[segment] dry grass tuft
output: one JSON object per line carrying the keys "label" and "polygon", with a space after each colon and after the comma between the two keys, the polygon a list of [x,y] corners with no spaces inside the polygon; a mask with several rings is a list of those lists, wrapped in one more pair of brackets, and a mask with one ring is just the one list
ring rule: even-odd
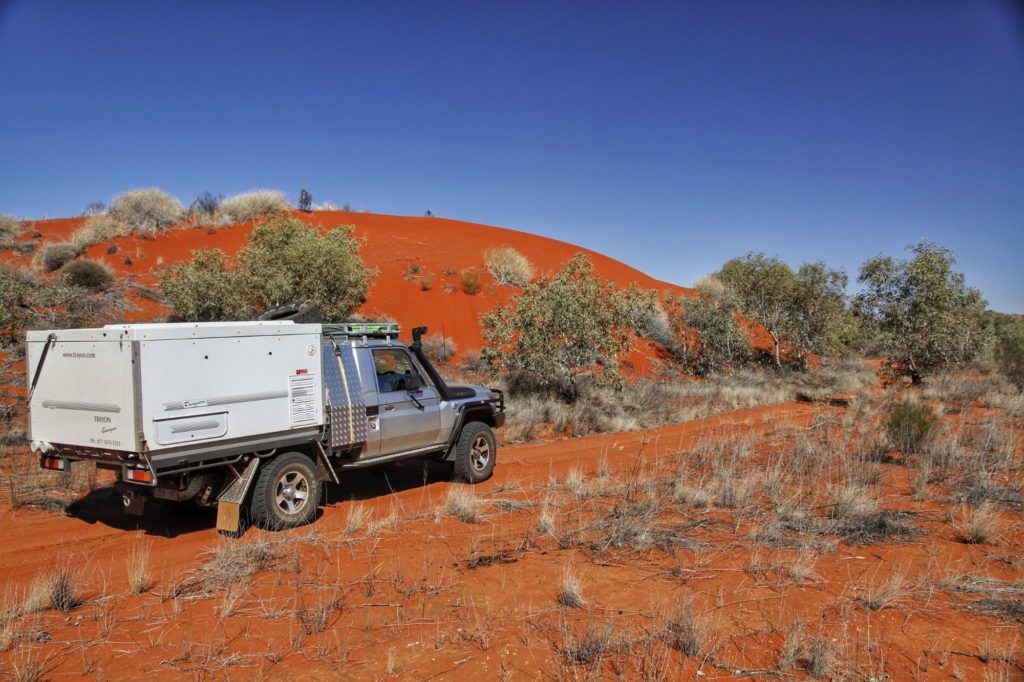
{"label": "dry grass tuft", "polygon": [[336,607],[335,603],[331,601],[324,601],[313,607],[303,607],[299,609],[296,615],[303,633],[307,636],[323,632],[325,631],[330,623],[330,617]]}
{"label": "dry grass tuft", "polygon": [[20,593],[8,583],[4,590],[3,598],[0,602],[0,652],[7,652],[17,640],[18,636],[17,624],[22,612],[22,601]]}
{"label": "dry grass tuft", "polygon": [[819,633],[808,642],[806,655],[805,668],[812,677],[822,678],[828,676],[836,666],[837,658],[836,645],[824,635]]}
{"label": "dry grass tuft", "polygon": [[49,573],[37,575],[31,582],[21,608],[22,613],[35,613],[49,609],[53,609],[66,613],[76,608],[82,604],[82,598],[79,592],[79,574],[72,567],[68,560],[62,559]]}
{"label": "dry grass tuft", "polygon": [[353,535],[363,530],[367,525],[367,513],[365,507],[359,503],[354,501],[349,504],[346,520],[345,533],[348,535]]}
{"label": "dry grass tuft", "polygon": [[789,564],[787,570],[787,575],[793,580],[797,582],[816,582],[819,578],[814,569],[817,562],[815,555],[808,552],[803,552],[796,556]]}
{"label": "dry grass tuft", "polygon": [[667,642],[671,647],[688,656],[697,656],[707,654],[710,646],[712,630],[710,620],[704,615],[696,613],[693,600],[687,599],[680,603],[675,611],[667,621],[665,634]]}
{"label": "dry grass tuft", "polygon": [[453,486],[448,493],[445,504],[445,513],[467,523],[477,523],[480,519],[480,510],[481,504],[475,493],[469,486]]}
{"label": "dry grass tuft", "polygon": [[699,481],[695,484],[690,484],[684,477],[678,477],[673,486],[672,499],[678,503],[696,508],[705,508],[711,505],[714,500],[717,493],[717,487],[713,484],[708,484],[703,481]]}
{"label": "dry grass tuft", "polygon": [[556,531],[556,527],[555,514],[549,501],[545,501],[538,515],[537,530],[543,534],[554,535]]}
{"label": "dry grass tuft", "polygon": [[288,541],[239,541],[227,540],[206,551],[207,560],[205,564],[182,580],[172,593],[175,598],[184,594],[199,593],[208,595],[227,590],[259,572],[268,568],[282,556],[281,545]]}
{"label": "dry grass tuft", "polygon": [[775,666],[780,670],[785,670],[793,668],[799,664],[804,652],[806,635],[804,622],[796,621],[787,629],[783,643]]}
{"label": "dry grass tuft", "polygon": [[562,636],[562,644],[558,650],[569,664],[587,666],[596,673],[600,668],[611,643],[613,629],[611,625],[599,626],[588,621],[581,632],[577,635],[572,634],[564,623],[560,629]]}
{"label": "dry grass tuft", "polygon": [[567,565],[563,573],[561,585],[557,595],[557,602],[563,606],[570,608],[581,608],[585,603],[582,594],[582,579],[576,574],[571,565]]}
{"label": "dry grass tuft", "polygon": [[965,542],[971,544],[987,544],[996,542],[999,535],[1000,523],[996,512],[986,505],[982,505],[973,509],[966,517],[960,528],[961,539]]}
{"label": "dry grass tuft", "polygon": [[127,576],[131,594],[138,595],[148,591],[153,585],[150,563],[151,546],[140,537],[130,544],[127,560]]}
{"label": "dry grass tuft", "polygon": [[864,594],[863,601],[866,608],[872,611],[878,611],[894,605],[905,596],[907,587],[906,571],[894,571],[886,580],[879,584],[872,584],[867,587]]}
{"label": "dry grass tuft", "polygon": [[579,467],[574,465],[568,472],[564,481],[564,486],[567,491],[578,497],[583,497],[585,494],[585,481],[583,472]]}
{"label": "dry grass tuft", "polygon": [[38,682],[45,678],[49,657],[41,660],[37,651],[33,650],[19,652],[11,657],[9,663],[11,667],[10,679],[14,682]]}
{"label": "dry grass tuft", "polygon": [[871,494],[870,490],[864,485],[854,484],[830,488],[829,493],[832,517],[840,520],[863,516],[877,509],[878,501]]}

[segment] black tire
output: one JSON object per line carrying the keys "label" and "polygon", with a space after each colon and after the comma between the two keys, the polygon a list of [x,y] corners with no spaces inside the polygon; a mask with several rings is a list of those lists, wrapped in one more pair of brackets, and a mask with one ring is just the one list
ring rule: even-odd
{"label": "black tire", "polygon": [[480,422],[468,422],[463,427],[455,447],[454,468],[454,473],[457,478],[469,483],[478,483],[486,480],[491,477],[495,465],[497,450],[497,443],[493,432],[487,424]]}
{"label": "black tire", "polygon": [[254,486],[250,503],[250,512],[254,524],[264,528],[276,530],[296,527],[311,522],[316,515],[322,487],[322,483],[318,469],[307,456],[293,451],[279,455],[262,466]]}

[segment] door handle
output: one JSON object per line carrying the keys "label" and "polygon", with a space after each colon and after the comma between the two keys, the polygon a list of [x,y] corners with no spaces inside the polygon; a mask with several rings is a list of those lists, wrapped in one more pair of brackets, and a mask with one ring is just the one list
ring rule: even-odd
{"label": "door handle", "polygon": [[383,409],[386,411],[394,411],[395,407],[392,405],[385,405]]}

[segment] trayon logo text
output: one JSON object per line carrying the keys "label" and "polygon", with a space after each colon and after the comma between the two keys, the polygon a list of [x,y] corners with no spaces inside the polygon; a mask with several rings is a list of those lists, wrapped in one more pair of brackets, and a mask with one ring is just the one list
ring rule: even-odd
{"label": "trayon logo text", "polygon": [[111,423],[111,419],[110,417],[102,416],[94,416],[94,418],[95,422],[102,423]]}

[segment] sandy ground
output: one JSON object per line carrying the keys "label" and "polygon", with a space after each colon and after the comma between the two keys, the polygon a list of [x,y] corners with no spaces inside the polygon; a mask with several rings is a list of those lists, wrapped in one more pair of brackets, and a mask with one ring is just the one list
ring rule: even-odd
{"label": "sandy ground", "polygon": [[[752,438],[763,446],[791,440],[843,410],[795,403],[747,410],[645,432],[599,436],[502,448],[496,476],[471,490],[479,518],[469,523],[446,511],[453,485],[444,466],[415,464],[347,475],[341,485],[328,487],[322,516],[310,527],[279,533],[249,530],[240,541],[217,536],[211,516],[153,503],[141,520],[121,514],[116,494],[101,485],[72,504],[65,516],[28,508],[0,510],[6,593],[23,599],[33,582],[62,564],[70,567],[84,603],[65,614],[51,610],[17,617],[12,650],[0,656],[0,671],[38,664],[54,679],[85,674],[107,679],[194,678],[337,679],[691,679],[807,677],[815,645],[831,657],[825,676],[858,679],[1020,679],[1020,621],[983,612],[968,583],[1018,592],[1023,575],[1019,514],[1005,515],[1006,530],[995,544],[969,545],[960,540],[943,504],[912,501],[906,466],[880,464],[882,502],[887,509],[912,509],[912,536],[866,544],[831,540],[797,547],[753,540],[765,518],[748,508],[672,506],[664,501],[647,531],[656,542],[615,541],[623,527],[604,523],[630,514],[704,445]],[[680,606],[691,602],[699,642],[691,656],[672,643]],[[141,595],[130,595],[128,575],[132,552],[148,550],[151,583]],[[558,604],[567,570],[579,577],[583,603],[575,609]],[[232,554],[264,557],[253,573],[227,561]],[[864,605],[876,591],[889,595],[880,609]],[[787,640],[798,641],[792,662],[784,668]],[[755,453],[749,476],[770,466]]]}

